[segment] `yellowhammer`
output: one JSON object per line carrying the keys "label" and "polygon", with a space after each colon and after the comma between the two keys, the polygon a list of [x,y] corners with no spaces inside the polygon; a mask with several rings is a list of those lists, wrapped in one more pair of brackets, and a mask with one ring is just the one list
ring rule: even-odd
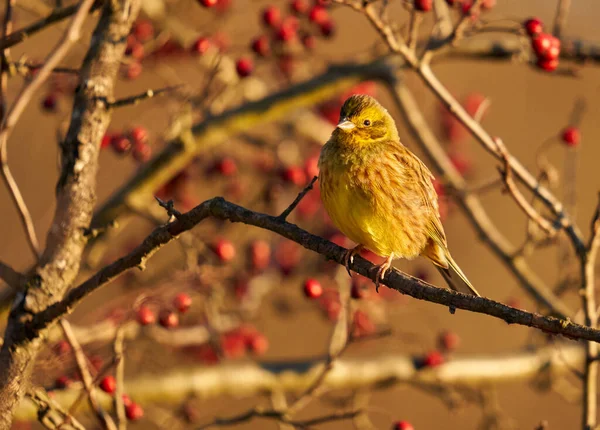
{"label": "yellowhammer", "polygon": [[319,179],[322,199],[325,208],[334,223],[345,235],[358,244],[354,249],[348,250],[345,259],[347,270],[355,254],[364,247],[388,259],[378,267],[376,281],[377,288],[395,257],[411,259],[421,255],[434,263],[451,288],[464,293],[479,295],[451,256],[439,214],[437,196],[432,182],[433,176],[423,162],[401,144],[395,123],[389,112],[373,98],[366,95],[354,95],[347,99],[341,109],[339,123],[321,152],[319,162],[320,174]]}

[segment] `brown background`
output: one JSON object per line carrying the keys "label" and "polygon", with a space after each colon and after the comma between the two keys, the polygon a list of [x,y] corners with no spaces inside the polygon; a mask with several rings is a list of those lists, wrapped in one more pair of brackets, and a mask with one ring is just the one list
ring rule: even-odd
{"label": "brown background", "polygon": [[[598,169],[600,132],[598,128],[600,69],[594,65],[578,66],[578,78],[557,77],[539,72],[524,64],[448,61],[434,67],[440,79],[459,97],[473,91],[483,93],[493,102],[483,124],[491,134],[501,136],[511,152],[529,167],[533,167],[535,149],[546,139],[557,134],[567,122],[576,99],[583,96],[588,105],[582,124],[583,142],[579,155],[577,219],[586,234],[600,184]],[[521,350],[532,330],[506,324],[493,318],[459,311],[453,317],[442,307],[409,299],[405,305],[391,308],[390,315],[395,334],[385,340],[353,347],[349,354],[375,354],[379,351],[421,353],[434,347],[436,334],[444,327],[456,331],[463,339],[459,354],[495,354]],[[31,104],[10,138],[9,147],[10,164],[34,218],[39,235],[43,239],[52,217],[57,172],[56,131],[68,118],[71,101],[64,99],[58,116],[40,112],[41,93]],[[480,422],[482,410],[472,404],[459,411],[448,411],[438,398],[414,388],[399,386],[374,394],[370,402],[372,420],[378,428],[387,428],[393,419],[408,419],[419,429],[474,429]],[[272,294],[257,322],[270,339],[269,359],[307,357],[324,352],[330,327],[317,312],[310,309],[284,317],[273,311],[272,303],[283,298],[293,303],[300,301],[299,278],[289,280],[297,287],[283,288]],[[501,301],[522,295],[515,281],[475,235],[472,228],[459,213],[446,220],[445,225],[453,255],[482,294]],[[543,419],[548,420],[551,429],[570,429],[579,427],[580,406],[567,402],[556,392],[538,393],[523,383],[509,383],[498,387],[498,405],[519,429],[531,429]],[[317,58],[343,61],[369,48],[376,38],[364,19],[350,10],[340,9],[334,12],[339,31],[334,41],[323,44],[318,51]],[[0,186],[0,258],[22,270],[31,263],[31,257],[13,207],[4,188]],[[115,129],[133,123],[146,125],[156,138],[164,131],[176,109],[173,102],[152,101],[140,106],[119,110],[110,127]],[[521,241],[524,230],[524,218],[506,196],[496,190],[482,198],[491,216],[514,243]],[[576,0],[572,5],[565,36],[600,42],[598,23],[600,3],[593,0]],[[551,23],[557,1],[539,0],[499,0],[496,8],[487,15],[487,19],[506,18],[520,20],[534,14]],[[103,200],[135,170],[135,163],[104,152],[99,177],[99,202]],[[241,1],[233,4],[241,12],[224,25],[240,42],[234,42],[234,50],[242,51],[246,39],[257,31],[258,21],[253,11],[267,3]],[[48,30],[13,50],[15,57],[21,52],[38,59],[58,39],[62,25]],[[137,81],[119,83],[116,94],[122,96],[165,85],[165,78],[153,73],[151,65]],[[530,261],[550,285],[556,277],[557,253],[552,250],[539,253]],[[477,163],[473,181],[489,178],[495,171],[489,156],[472,141],[468,146]],[[410,85],[423,108],[434,118],[439,106],[415,78],[409,78]],[[244,409],[250,402],[234,400],[209,401],[203,408],[221,415]],[[181,80],[195,86],[194,66],[182,60],[172,67]],[[98,312],[88,319],[100,318],[104,294],[100,293],[87,300],[83,308]],[[190,22],[197,18],[199,28],[208,21],[195,4],[189,4]],[[551,153],[556,166],[562,169],[565,150],[557,144]],[[80,42],[66,63],[77,65],[86,46]],[[205,183],[198,195],[209,197],[220,192]],[[242,428],[275,428],[275,424],[256,421]],[[20,11],[17,28],[29,21],[33,16]],[[19,87],[19,79],[12,79],[9,92],[14,95]],[[411,146],[406,130],[399,124],[401,137]],[[404,22],[406,13],[395,8],[399,22]],[[349,428],[343,424],[333,424],[322,428]],[[531,303],[523,299],[524,307],[534,309]],[[225,150],[235,152],[236,148],[231,144]],[[400,333],[417,334],[416,339]],[[235,226],[237,232],[245,227]]]}

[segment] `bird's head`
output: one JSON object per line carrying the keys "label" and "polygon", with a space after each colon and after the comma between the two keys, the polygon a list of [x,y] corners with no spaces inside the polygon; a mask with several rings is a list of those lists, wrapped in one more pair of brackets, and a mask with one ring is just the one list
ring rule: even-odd
{"label": "bird's head", "polygon": [[396,126],[394,120],[385,108],[379,104],[379,102],[372,97],[367,95],[353,95],[346,100],[341,109],[339,122],[334,133],[343,140],[366,144],[384,140],[399,140]]}

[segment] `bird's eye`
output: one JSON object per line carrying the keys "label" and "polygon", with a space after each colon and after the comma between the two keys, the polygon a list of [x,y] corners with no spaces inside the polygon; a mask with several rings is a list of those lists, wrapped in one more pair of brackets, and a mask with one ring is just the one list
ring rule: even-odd
{"label": "bird's eye", "polygon": [[371,125],[371,121],[367,119],[368,120],[366,120],[362,123],[366,126],[370,126]]}

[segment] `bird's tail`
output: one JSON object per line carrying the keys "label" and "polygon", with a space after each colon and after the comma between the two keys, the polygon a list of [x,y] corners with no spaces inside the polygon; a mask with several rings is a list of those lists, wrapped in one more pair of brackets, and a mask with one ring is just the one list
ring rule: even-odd
{"label": "bird's tail", "polygon": [[473,286],[457,264],[448,253],[447,257],[448,268],[444,268],[436,265],[436,267],[447,282],[449,287],[455,291],[481,297],[478,292]]}

